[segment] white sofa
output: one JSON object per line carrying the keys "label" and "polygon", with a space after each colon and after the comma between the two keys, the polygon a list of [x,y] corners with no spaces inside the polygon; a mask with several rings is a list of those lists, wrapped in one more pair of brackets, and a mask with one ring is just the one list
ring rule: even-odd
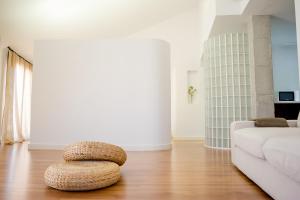
{"label": "white sofa", "polygon": [[300,128],[297,127],[297,121],[288,121],[290,127],[282,128],[261,128],[255,127],[254,121],[245,121],[241,122],[233,122],[231,125],[231,148],[232,161],[235,166],[259,186],[272,197],[277,200],[300,200]]}

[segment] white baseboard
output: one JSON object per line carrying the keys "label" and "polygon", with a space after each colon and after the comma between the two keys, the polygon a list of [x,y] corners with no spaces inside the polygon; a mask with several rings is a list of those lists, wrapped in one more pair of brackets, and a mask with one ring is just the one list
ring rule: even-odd
{"label": "white baseboard", "polygon": [[204,140],[204,137],[194,136],[173,136],[173,140],[176,141],[197,141],[202,140],[200,141]]}
{"label": "white baseboard", "polygon": [[[121,145],[121,147],[125,149],[127,151],[155,151],[166,150],[170,150],[172,146],[172,144],[160,144],[158,145],[138,145],[134,146],[126,145]],[[35,144],[29,143],[28,145],[28,149],[31,150],[63,150],[66,145],[60,144],[61,145],[43,144]]]}

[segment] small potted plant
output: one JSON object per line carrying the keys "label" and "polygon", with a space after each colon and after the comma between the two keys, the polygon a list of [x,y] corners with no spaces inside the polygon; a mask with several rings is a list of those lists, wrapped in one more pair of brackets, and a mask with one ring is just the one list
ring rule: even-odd
{"label": "small potted plant", "polygon": [[197,89],[192,86],[189,86],[188,88],[189,102],[192,103],[193,102],[193,98],[194,96],[197,91]]}

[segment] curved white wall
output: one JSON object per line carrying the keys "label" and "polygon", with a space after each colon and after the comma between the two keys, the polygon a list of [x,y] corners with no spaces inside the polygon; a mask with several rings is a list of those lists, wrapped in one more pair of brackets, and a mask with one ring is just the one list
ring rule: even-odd
{"label": "curved white wall", "polygon": [[170,147],[171,139],[170,76],[170,58],[169,45],[165,42],[158,40],[116,40],[94,41],[73,41],[64,40],[60,41],[39,41],[35,43],[34,56],[33,91],[32,98],[32,119],[30,149],[59,149],[68,144],[82,140],[99,140],[120,145],[129,150],[147,150],[166,149]]}

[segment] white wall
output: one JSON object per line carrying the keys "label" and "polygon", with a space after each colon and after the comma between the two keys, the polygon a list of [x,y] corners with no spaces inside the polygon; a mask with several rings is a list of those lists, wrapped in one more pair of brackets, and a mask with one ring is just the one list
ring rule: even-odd
{"label": "white wall", "polygon": [[[131,38],[155,38],[164,40],[170,42],[171,52],[172,84],[172,133],[174,138],[189,139],[198,139],[204,135],[201,124],[203,120],[201,117],[201,101],[199,97],[193,104],[188,104],[187,92],[188,84],[187,75],[189,70],[193,70],[200,71],[200,43],[199,22],[198,9],[193,9],[189,11],[160,23],[129,36]],[[197,95],[201,95],[202,92],[199,84],[194,86],[199,90]],[[199,71],[198,75],[198,79],[201,79]]]}
{"label": "white wall", "polygon": [[[297,40],[298,58],[300,58],[300,49],[299,51],[300,43],[300,0],[295,0],[295,10],[296,24],[297,36]],[[300,71],[299,66],[298,64],[299,78],[300,76]]]}
{"label": "white wall", "polygon": [[199,23],[198,28],[199,26],[199,32],[200,42],[199,44],[201,49],[200,50],[200,56],[202,55],[203,47],[204,42],[208,39],[209,36],[211,31],[214,24],[215,19],[217,15],[216,9],[217,5],[216,0],[200,0],[199,2],[198,9],[198,13]]}
{"label": "white wall", "polygon": [[30,148],[60,148],[65,145],[81,140],[99,140],[120,145],[129,150],[140,150],[165,149],[170,147],[171,139],[170,80],[170,65],[169,46],[166,42],[155,40],[125,40],[91,41],[42,41],[36,42],[34,52],[33,92],[32,101],[32,122]]}
{"label": "white wall", "polygon": [[242,8],[243,8],[245,3],[244,1],[230,0],[216,0],[216,9],[217,15],[237,15],[241,14]]}
{"label": "white wall", "polygon": [[216,14],[218,16],[222,16],[237,15],[241,15],[244,11],[248,4],[249,4],[250,0],[211,0],[209,1],[214,2],[215,6]]}
{"label": "white wall", "polygon": [[242,0],[240,1],[241,13],[243,13],[250,1],[251,0]]}
{"label": "white wall", "polygon": [[[205,118],[204,95],[204,81],[203,70],[201,67],[201,58],[203,45],[209,36],[212,27],[216,16],[216,2],[211,0],[199,0],[198,8],[193,9],[180,15],[170,18],[170,19],[138,32],[130,36],[130,38],[157,38],[165,40],[169,42],[171,47],[172,91],[172,134],[175,139],[199,139],[204,137],[205,133]],[[196,95],[195,102],[189,105],[187,96],[188,78],[188,71],[197,71],[198,82],[195,81],[195,86],[198,91]]]}
{"label": "white wall", "polygon": [[235,15],[231,16],[217,16],[215,19],[212,29],[210,33],[210,37],[226,33],[247,32],[247,23],[249,23],[242,18],[242,17]]}
{"label": "white wall", "polygon": [[299,90],[299,74],[298,69],[297,46],[297,42],[296,27],[295,23],[280,19],[281,18],[272,17],[271,21],[272,27],[272,53],[273,69],[274,91],[276,95],[280,91],[288,91]]}

